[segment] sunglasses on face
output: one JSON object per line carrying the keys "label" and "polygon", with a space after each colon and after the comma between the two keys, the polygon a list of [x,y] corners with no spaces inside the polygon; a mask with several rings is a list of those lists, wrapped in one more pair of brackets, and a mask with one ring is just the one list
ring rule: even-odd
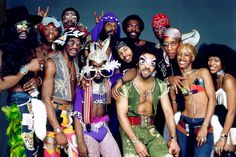
{"label": "sunglasses on face", "polygon": [[84,78],[84,79],[88,80],[92,80],[99,74],[104,77],[107,78],[111,77],[114,73],[114,70],[107,70],[104,66],[97,68],[98,67],[89,66],[91,67],[86,67],[86,69],[81,70],[86,72],[83,72],[82,74]]}
{"label": "sunglasses on face", "polygon": [[18,22],[16,25],[17,30],[19,30],[23,28],[23,27],[27,29],[31,28],[30,27],[30,23],[28,21],[24,20],[25,21]]}

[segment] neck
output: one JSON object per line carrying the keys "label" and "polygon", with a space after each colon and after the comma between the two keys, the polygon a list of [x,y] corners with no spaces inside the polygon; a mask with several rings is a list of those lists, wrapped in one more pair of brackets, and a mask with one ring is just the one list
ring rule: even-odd
{"label": "neck", "polygon": [[192,74],[194,71],[192,68],[193,67],[191,67],[184,69],[180,69],[181,72],[183,76],[187,76]]}
{"label": "neck", "polygon": [[216,73],[217,77],[222,76],[220,75],[224,74],[224,70],[222,69]]}

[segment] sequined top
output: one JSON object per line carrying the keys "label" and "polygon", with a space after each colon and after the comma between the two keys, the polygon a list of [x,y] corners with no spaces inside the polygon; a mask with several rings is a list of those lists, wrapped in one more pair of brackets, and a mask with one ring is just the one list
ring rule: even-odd
{"label": "sequined top", "polygon": [[[134,81],[129,81],[121,87],[120,91],[119,91],[121,95],[127,98],[128,98],[128,116],[137,116],[140,114],[136,113],[140,98],[140,94],[137,88],[134,83]],[[156,115],[157,106],[159,101],[161,97],[167,94],[168,92],[167,84],[164,82],[156,78],[154,78],[154,85],[151,92],[152,93],[154,109],[154,114],[152,115]]]}

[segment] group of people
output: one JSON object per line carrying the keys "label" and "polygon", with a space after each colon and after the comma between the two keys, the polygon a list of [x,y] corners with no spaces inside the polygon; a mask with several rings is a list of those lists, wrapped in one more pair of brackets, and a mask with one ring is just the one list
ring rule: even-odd
{"label": "group of people", "polygon": [[[110,12],[100,15],[94,13],[95,25],[90,32],[80,21],[79,12],[73,8],[67,8],[62,12],[61,20],[48,15],[49,7],[44,11],[39,6],[37,15],[31,15],[23,5],[6,10],[6,22],[1,26],[0,63],[0,90],[9,90],[7,106],[2,108],[10,122],[6,133],[9,140],[9,150],[10,156],[34,156],[57,157],[61,156],[78,157],[122,157],[160,157],[175,156],[187,157],[236,156],[236,99],[236,86],[234,69],[230,63],[236,54],[233,50],[224,45],[212,44],[201,46],[198,53],[196,46],[200,38],[199,32],[193,29],[190,33],[181,34],[180,30],[171,26],[170,20],[166,14],[160,13],[153,16],[151,26],[157,39],[156,43],[139,38],[145,26],[140,16],[133,14],[126,17],[121,24],[117,16]],[[122,29],[127,37],[120,37]]]}

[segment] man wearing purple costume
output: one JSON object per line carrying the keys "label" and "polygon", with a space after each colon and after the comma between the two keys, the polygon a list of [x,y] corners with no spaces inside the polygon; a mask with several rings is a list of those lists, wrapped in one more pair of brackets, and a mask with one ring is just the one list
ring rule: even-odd
{"label": "man wearing purple costume", "polygon": [[120,65],[115,61],[109,62],[106,52],[109,46],[110,38],[109,38],[100,44],[104,45],[101,49],[98,42],[91,43],[90,48],[90,53],[87,58],[86,65],[82,68],[81,75],[85,80],[87,80],[89,85],[83,88],[77,88],[76,93],[76,97],[74,107],[75,119],[75,129],[77,137],[77,141],[79,146],[79,151],[81,156],[87,156],[100,157],[101,154],[104,157],[112,156],[113,157],[119,157],[121,156],[119,148],[109,129],[107,124],[109,120],[109,117],[106,113],[107,104],[111,104],[111,84],[108,78],[113,75],[114,70]]}

